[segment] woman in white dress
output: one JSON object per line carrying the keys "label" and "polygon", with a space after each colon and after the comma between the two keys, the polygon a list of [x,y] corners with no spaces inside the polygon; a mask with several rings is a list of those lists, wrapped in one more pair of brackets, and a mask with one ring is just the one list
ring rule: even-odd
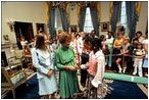
{"label": "woman in white dress", "polygon": [[32,49],[32,58],[34,67],[37,69],[37,76],[39,84],[39,94],[40,96],[44,96],[48,97],[48,96],[53,94],[57,91],[57,87],[56,80],[54,72],[55,68],[54,67],[54,53],[50,50],[46,44],[47,44],[46,41],[47,43],[46,35],[40,34],[38,34],[36,38],[36,42],[35,47],[36,48]]}

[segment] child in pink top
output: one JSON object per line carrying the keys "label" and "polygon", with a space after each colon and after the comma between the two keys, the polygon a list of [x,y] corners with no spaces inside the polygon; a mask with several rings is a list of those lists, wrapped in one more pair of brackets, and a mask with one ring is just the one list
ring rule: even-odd
{"label": "child in pink top", "polygon": [[102,88],[101,86],[104,74],[105,68],[105,57],[102,51],[102,47],[101,42],[99,39],[94,39],[92,45],[92,50],[90,54],[89,55],[89,66],[88,71],[87,69],[90,78],[88,79],[92,79],[88,81],[91,81],[92,86],[97,89],[97,96],[98,98],[102,98],[102,91],[101,87]]}

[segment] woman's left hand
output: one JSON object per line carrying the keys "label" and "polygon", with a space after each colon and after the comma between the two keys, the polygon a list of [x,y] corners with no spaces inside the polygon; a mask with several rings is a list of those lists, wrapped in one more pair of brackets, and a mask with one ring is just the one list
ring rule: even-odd
{"label": "woman's left hand", "polygon": [[50,69],[47,74],[49,78],[50,77],[51,77],[53,73],[52,69],[51,71]]}

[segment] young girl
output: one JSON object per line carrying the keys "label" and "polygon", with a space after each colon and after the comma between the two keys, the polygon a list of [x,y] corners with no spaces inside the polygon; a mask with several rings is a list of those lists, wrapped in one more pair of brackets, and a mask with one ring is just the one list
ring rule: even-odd
{"label": "young girl", "polygon": [[133,53],[135,57],[134,58],[134,70],[133,75],[136,75],[137,74],[137,70],[138,68],[138,73],[141,78],[142,76],[142,64],[145,53],[145,49],[144,51],[142,44],[140,42],[137,44],[137,48],[135,49],[134,49]]}
{"label": "young girl", "polygon": [[39,33],[36,38],[36,42],[35,47],[36,48],[32,49],[32,59],[34,67],[37,69],[37,76],[39,84],[39,95],[41,96],[45,96],[47,98],[52,95],[57,91],[57,87],[56,80],[54,73],[54,53],[50,51],[48,47],[47,46],[47,39],[45,35]]}
{"label": "young girl", "polygon": [[102,51],[102,47],[101,42],[99,39],[94,39],[92,43],[92,50],[90,54],[89,55],[89,67],[87,71],[88,71],[89,75],[89,81],[91,81],[92,86],[97,89],[97,96],[98,98],[102,98],[102,89],[101,85],[103,80],[103,77],[105,69],[105,57]]}
{"label": "young girl", "polygon": [[116,54],[116,58],[115,56],[117,66],[119,71],[117,72],[121,73],[122,71],[121,63],[122,61],[122,48],[124,41],[123,34],[120,32],[118,32],[117,35],[117,37],[114,42],[113,47],[114,47],[113,50],[113,54]]}
{"label": "young girl", "polygon": [[110,69],[112,66],[112,53],[113,49],[112,48],[114,39],[113,34],[113,33],[109,31],[106,38],[106,42],[105,42],[108,48],[109,52],[109,56],[107,56],[107,63]]}
{"label": "young girl", "polygon": [[125,72],[127,68],[127,63],[129,62],[130,58],[128,55],[129,53],[129,49],[130,45],[129,41],[129,37],[125,36],[127,37],[124,37],[124,42],[122,48],[123,55],[122,68],[122,73],[126,73]]}

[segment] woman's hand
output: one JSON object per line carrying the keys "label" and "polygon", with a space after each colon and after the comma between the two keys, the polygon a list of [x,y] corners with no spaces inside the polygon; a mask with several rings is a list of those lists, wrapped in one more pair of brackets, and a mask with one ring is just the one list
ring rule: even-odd
{"label": "woman's hand", "polygon": [[80,69],[80,67],[77,63],[74,67],[77,69]]}
{"label": "woman's hand", "polygon": [[69,66],[65,65],[63,69],[67,71],[69,70]]}
{"label": "woman's hand", "polygon": [[76,71],[78,69],[74,66],[70,66],[69,69],[71,71]]}
{"label": "woman's hand", "polygon": [[77,69],[81,69],[80,68],[78,65],[72,66],[67,65],[63,67],[65,68],[64,69],[67,71],[76,71]]}
{"label": "woman's hand", "polygon": [[47,74],[49,78],[50,77],[51,77],[53,73],[52,69],[51,71],[50,69]]}

